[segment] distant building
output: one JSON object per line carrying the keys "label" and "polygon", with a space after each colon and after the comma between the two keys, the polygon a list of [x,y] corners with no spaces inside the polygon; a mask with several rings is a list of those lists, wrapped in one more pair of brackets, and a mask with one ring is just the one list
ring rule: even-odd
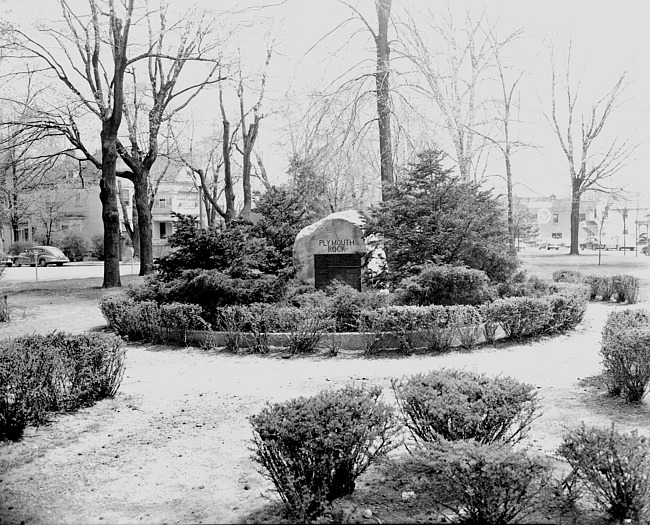
{"label": "distant building", "polygon": [[[569,246],[571,228],[570,224],[571,206],[571,199],[550,198],[546,199],[530,199],[523,201],[537,220],[538,234],[539,243],[554,242],[563,243]],[[600,222],[604,208],[604,204],[596,195],[586,194],[580,202],[580,216],[579,241],[582,242],[589,237],[598,237]]]}
{"label": "distant building", "polygon": [[183,167],[174,176],[164,179],[158,187],[152,208],[153,232],[153,255],[155,259],[170,252],[166,238],[174,232],[174,220],[173,213],[195,216],[202,221],[202,213],[198,190],[191,177]]}
{"label": "distant building", "polygon": [[[29,198],[34,203],[21,219],[16,230],[9,224],[2,224],[2,244],[1,249],[8,250],[14,242],[39,243],[45,234],[44,215],[50,214],[49,221],[53,239],[59,239],[71,232],[76,232],[84,235],[90,239],[94,236],[103,234],[102,208],[99,196],[100,191],[98,175],[89,176],[86,172],[83,183],[77,178],[54,190],[50,189],[31,193]],[[173,233],[173,212],[200,217],[201,213],[198,190],[195,186],[191,177],[184,168],[176,167],[176,173],[165,177],[158,186],[152,207],[153,253],[154,259],[169,252],[167,237]],[[124,223],[124,215],[131,219],[133,211],[133,185],[128,179],[118,178],[118,183],[120,187],[118,207],[122,242],[122,258],[130,258],[130,241]]]}
{"label": "distant building", "polygon": [[[650,206],[636,202],[615,201],[610,203],[607,195],[596,192],[586,192],[580,203],[579,230],[579,243],[594,241],[602,243],[609,249],[634,249],[647,243],[650,220]],[[538,234],[538,243],[557,242],[570,246],[570,226],[571,202],[570,198],[522,199],[537,220]]]}

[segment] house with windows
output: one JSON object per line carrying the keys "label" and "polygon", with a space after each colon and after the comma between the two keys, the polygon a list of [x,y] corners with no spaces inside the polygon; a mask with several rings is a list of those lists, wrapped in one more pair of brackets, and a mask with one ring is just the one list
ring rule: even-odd
{"label": "house with windows", "polygon": [[[538,243],[544,243],[551,242],[570,245],[570,233],[571,199],[550,197],[546,199],[528,199],[525,203],[529,210],[537,218],[538,236]],[[593,192],[587,192],[580,201],[580,216],[579,241],[583,242],[590,237],[598,237],[604,210],[604,202]]]}
{"label": "house with windows", "polygon": [[170,252],[166,238],[174,232],[174,213],[201,217],[201,204],[199,196],[199,191],[186,169],[182,167],[174,175],[167,177],[161,181],[157,189],[152,208],[153,250],[153,255],[155,259]]}
{"label": "house with windows", "polygon": [[[100,199],[99,174],[90,174],[88,168],[82,177],[75,177],[55,187],[31,192],[24,200],[30,204],[21,215],[16,227],[6,223],[2,225],[2,244],[0,250],[6,251],[15,243],[41,243],[46,234],[50,234],[53,239],[60,238],[71,232],[77,232],[92,240],[93,235],[103,235],[102,209]],[[159,182],[152,206],[154,259],[169,252],[167,238],[173,231],[173,212],[200,217],[199,191],[185,168],[176,167],[176,171]],[[124,222],[124,217],[133,218],[133,184],[126,179],[118,178],[118,209],[120,216],[122,247],[122,258],[130,258],[130,241]]]}
{"label": "house with windows", "polygon": [[[599,242],[609,249],[623,249],[634,250],[640,245],[647,243],[650,220],[650,207],[639,203],[638,199],[633,202],[618,201],[608,202],[607,195],[596,192],[586,192],[580,202],[579,229],[579,243],[584,244],[590,240]],[[537,240],[539,244],[556,243],[570,246],[570,232],[571,198],[524,199],[524,201],[531,213],[535,216],[539,234]]]}

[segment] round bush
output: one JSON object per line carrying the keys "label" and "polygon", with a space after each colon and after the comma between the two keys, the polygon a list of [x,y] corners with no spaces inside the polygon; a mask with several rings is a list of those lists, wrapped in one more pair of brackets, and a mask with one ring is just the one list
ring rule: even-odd
{"label": "round bush", "polygon": [[301,397],[284,403],[270,405],[259,413],[249,418],[254,434],[255,453],[253,459],[264,468],[263,474],[273,482],[288,511],[302,522],[315,518],[323,512],[325,504],[353,492],[356,478],[373,462],[394,448],[393,437],[397,427],[392,408],[379,401],[381,391],[378,387],[368,388],[348,386],[338,391],[324,391],[310,398]]}
{"label": "round bush", "polygon": [[514,451],[511,446],[500,444],[483,445],[474,441],[442,442],[432,446],[419,448],[415,458],[428,467],[433,488],[431,497],[441,505],[457,513],[457,523],[471,524],[500,525],[518,520],[538,509],[546,499],[551,480],[549,461],[528,455],[523,451]]}
{"label": "round bush", "polygon": [[392,380],[392,387],[408,428],[416,440],[422,442],[438,442],[441,438],[452,441],[472,439],[483,444],[497,442],[515,443],[524,438],[532,422],[538,417],[536,413],[539,407],[535,388],[508,377],[491,378],[485,375],[459,370],[435,370],[425,374],[419,374],[400,380]]}
{"label": "round bush", "polygon": [[483,271],[461,266],[440,265],[426,267],[417,275],[403,280],[396,292],[398,304],[423,306],[428,305],[452,305],[467,304],[474,305],[483,303],[492,298],[493,294],[488,276]]}

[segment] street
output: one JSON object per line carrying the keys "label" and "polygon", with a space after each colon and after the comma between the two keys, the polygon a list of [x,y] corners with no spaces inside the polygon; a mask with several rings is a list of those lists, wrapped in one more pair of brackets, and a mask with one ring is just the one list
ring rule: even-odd
{"label": "street", "polygon": [[[69,263],[62,266],[34,267],[25,266],[17,267],[9,267],[5,269],[0,282],[24,282],[45,281],[82,278],[103,277],[104,266],[102,262],[82,262],[80,263]],[[135,262],[132,266],[131,263],[120,263],[120,275],[137,275],[139,271],[139,263]]]}

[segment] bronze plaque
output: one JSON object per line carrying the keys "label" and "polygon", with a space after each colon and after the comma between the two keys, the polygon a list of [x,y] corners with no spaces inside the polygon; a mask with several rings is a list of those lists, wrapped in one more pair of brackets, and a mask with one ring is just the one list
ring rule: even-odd
{"label": "bronze plaque", "polygon": [[361,292],[361,253],[354,253],[350,254],[314,254],[315,281],[315,288],[322,291],[334,281],[337,280],[347,284],[357,290]]}

